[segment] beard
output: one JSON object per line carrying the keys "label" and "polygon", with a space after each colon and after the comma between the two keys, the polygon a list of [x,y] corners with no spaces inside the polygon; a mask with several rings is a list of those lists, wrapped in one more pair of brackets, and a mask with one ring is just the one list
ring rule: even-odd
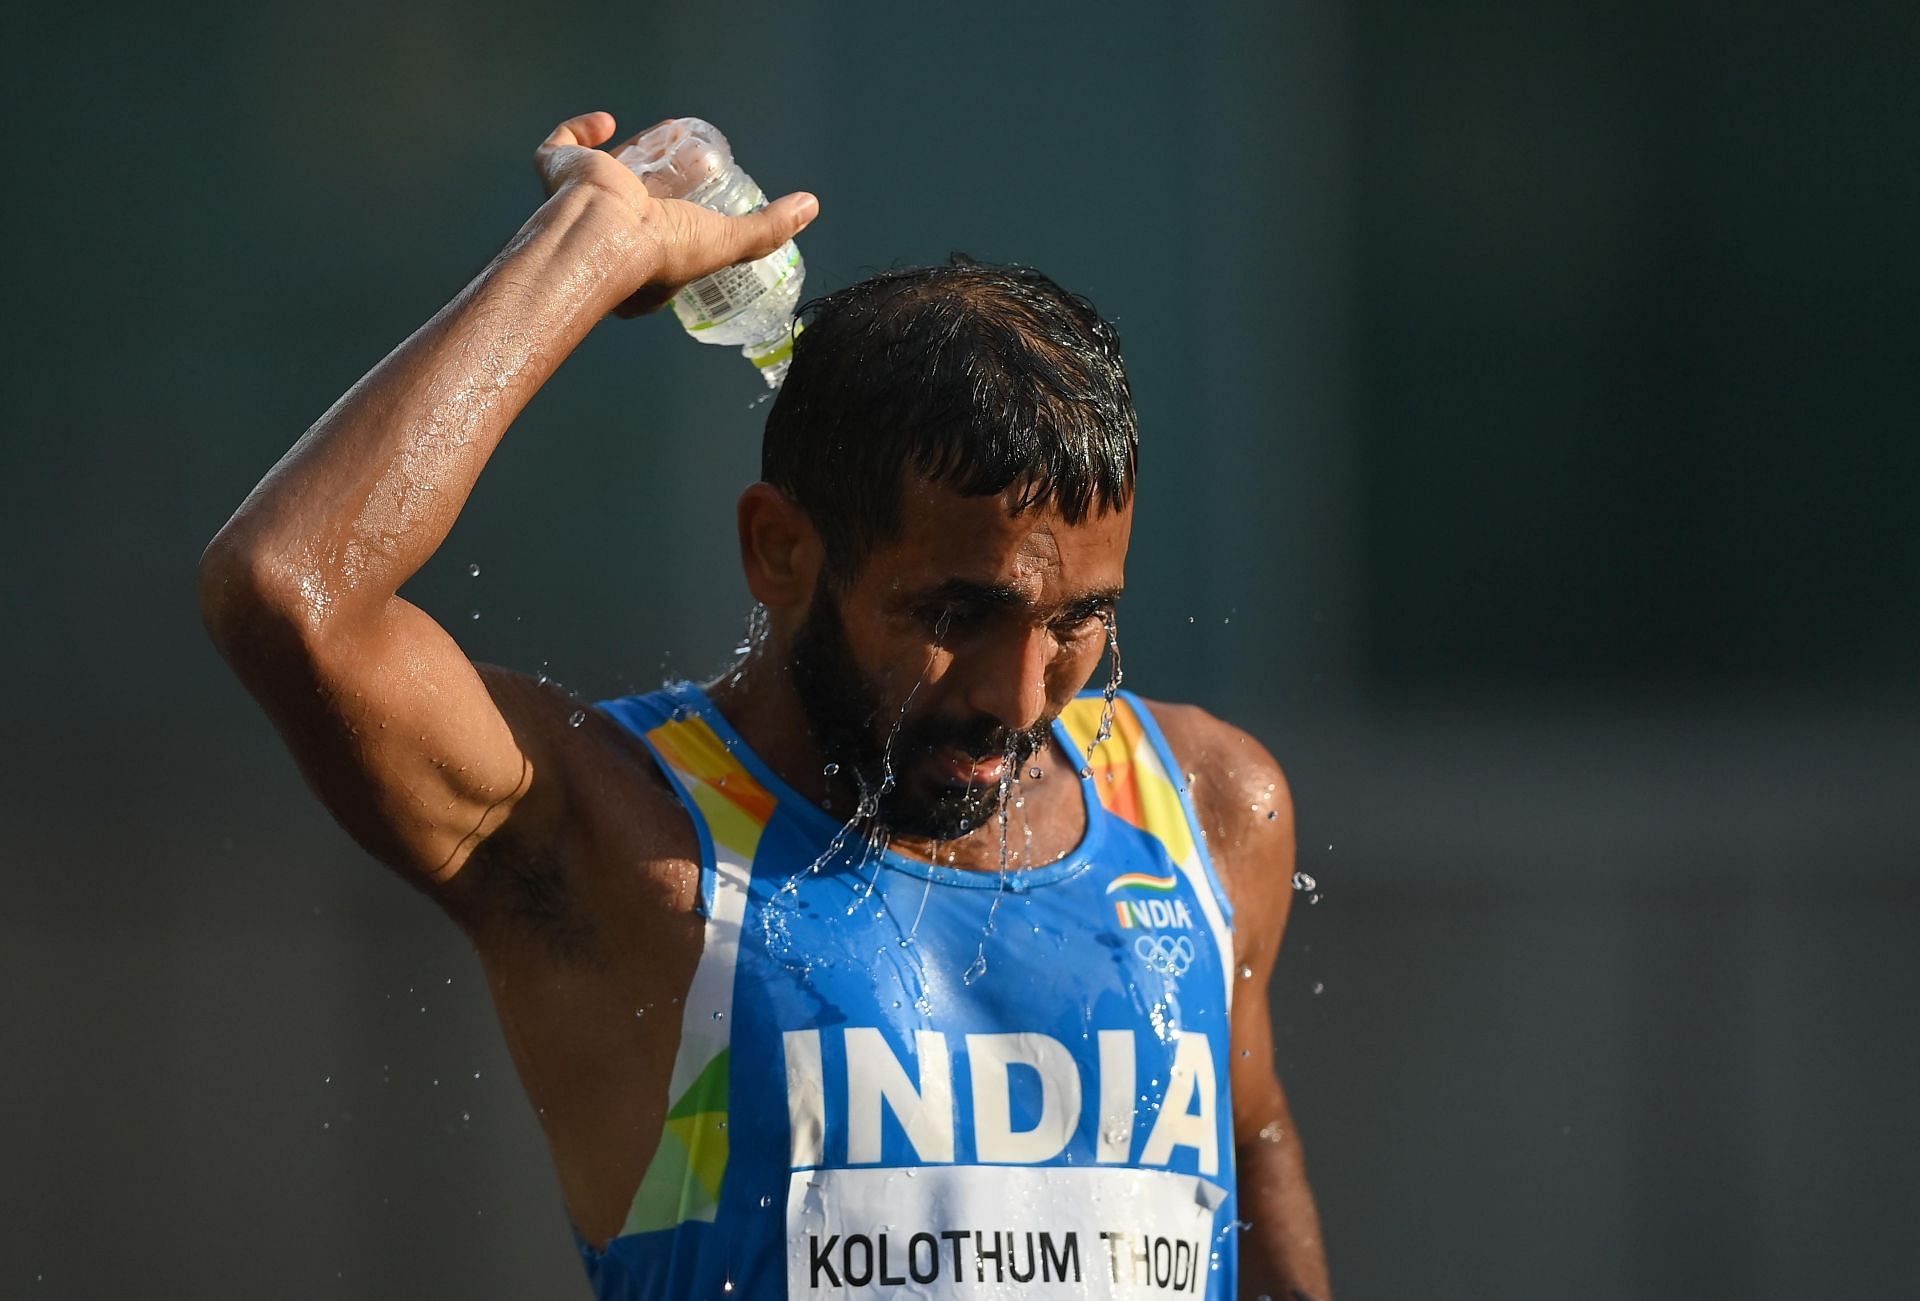
{"label": "beard", "polygon": [[[905,705],[889,710],[879,687],[855,660],[838,604],[822,581],[790,647],[790,667],[795,690],[814,743],[830,765],[834,780],[856,793],[861,817],[871,835],[956,839],[995,817],[1020,771],[1051,740],[1051,718],[1016,732],[986,714],[964,719],[908,716]],[[928,775],[929,760],[942,748],[957,749],[977,762],[1004,755],[1008,760],[1008,780],[982,785],[953,784]]]}

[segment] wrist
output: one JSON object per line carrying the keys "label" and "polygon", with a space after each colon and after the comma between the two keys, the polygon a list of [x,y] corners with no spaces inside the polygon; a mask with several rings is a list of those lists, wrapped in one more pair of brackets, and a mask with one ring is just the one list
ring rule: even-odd
{"label": "wrist", "polygon": [[568,267],[563,277],[592,298],[595,315],[603,315],[648,283],[658,264],[657,249],[641,214],[623,197],[591,183],[574,182],[561,186],[534,214],[501,256],[507,260],[523,252],[538,257],[558,259]]}

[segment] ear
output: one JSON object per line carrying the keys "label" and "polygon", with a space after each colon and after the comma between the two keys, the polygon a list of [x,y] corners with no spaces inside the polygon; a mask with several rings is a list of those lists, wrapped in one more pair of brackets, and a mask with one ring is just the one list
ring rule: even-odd
{"label": "ear", "polygon": [[811,602],[814,586],[820,575],[825,551],[809,516],[782,490],[765,482],[755,482],[743,491],[737,504],[737,526],[743,571],[753,597],[771,610],[803,609]]}

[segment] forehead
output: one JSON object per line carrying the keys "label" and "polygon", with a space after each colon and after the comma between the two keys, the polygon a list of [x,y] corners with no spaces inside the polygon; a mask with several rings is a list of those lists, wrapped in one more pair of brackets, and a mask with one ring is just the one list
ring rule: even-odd
{"label": "forehead", "polygon": [[942,485],[916,480],[907,485],[902,495],[900,535],[874,550],[869,560],[868,575],[893,590],[910,590],[956,579],[1015,587],[1036,599],[1101,588],[1117,588],[1122,585],[1133,507],[1097,513],[1071,524],[1049,503],[1015,514],[1011,508],[1017,494],[966,496]]}

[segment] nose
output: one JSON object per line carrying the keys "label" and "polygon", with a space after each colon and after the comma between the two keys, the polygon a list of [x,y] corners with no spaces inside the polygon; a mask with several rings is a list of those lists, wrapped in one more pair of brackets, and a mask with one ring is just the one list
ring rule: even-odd
{"label": "nose", "polygon": [[968,702],[974,709],[991,716],[1009,730],[1020,731],[1032,727],[1044,717],[1047,701],[1046,677],[1053,643],[1045,628],[1019,627],[1006,630],[986,648],[969,692]]}

